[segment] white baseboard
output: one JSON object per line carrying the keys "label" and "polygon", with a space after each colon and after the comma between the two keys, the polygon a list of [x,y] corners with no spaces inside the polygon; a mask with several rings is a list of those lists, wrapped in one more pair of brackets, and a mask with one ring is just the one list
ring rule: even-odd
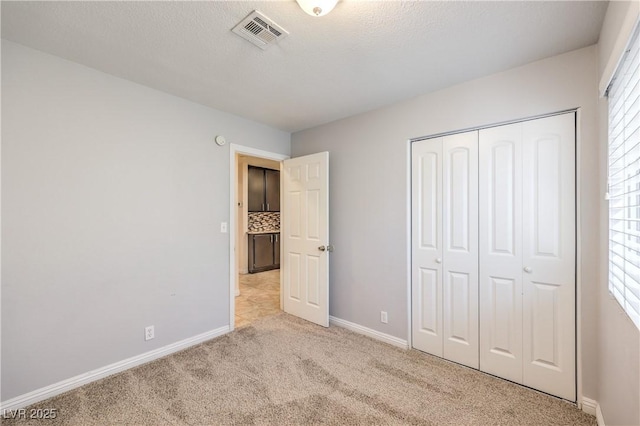
{"label": "white baseboard", "polygon": [[598,426],[605,426],[604,420],[600,406],[597,401],[589,398],[583,397],[581,405],[582,411],[588,414],[594,415],[596,418]]}
{"label": "white baseboard", "polygon": [[598,403],[594,400],[589,398],[583,397],[582,400],[582,407],[581,405],[582,411],[583,411],[588,414],[595,416]]}
{"label": "white baseboard", "polygon": [[601,408],[599,404],[597,404],[596,409],[596,418],[598,426],[605,426],[605,423],[604,418],[602,413]]}
{"label": "white baseboard", "polygon": [[91,371],[56,383],[19,396],[0,403],[0,412],[16,410],[60,394],[94,381],[154,360],[173,353],[225,334],[229,332],[229,326],[224,326],[217,329],[206,332],[174,343]]}
{"label": "white baseboard", "polygon": [[405,340],[368,328],[336,317],[330,316],[329,319],[331,325],[335,325],[355,332],[392,345],[398,347],[405,349],[408,349],[408,342]]}

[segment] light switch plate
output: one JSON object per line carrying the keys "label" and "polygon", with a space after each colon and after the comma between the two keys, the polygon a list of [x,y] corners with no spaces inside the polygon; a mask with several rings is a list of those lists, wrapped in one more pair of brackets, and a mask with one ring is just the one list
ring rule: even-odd
{"label": "light switch plate", "polygon": [[221,222],[220,228],[220,232],[223,233],[227,233],[227,227],[228,229],[227,222]]}

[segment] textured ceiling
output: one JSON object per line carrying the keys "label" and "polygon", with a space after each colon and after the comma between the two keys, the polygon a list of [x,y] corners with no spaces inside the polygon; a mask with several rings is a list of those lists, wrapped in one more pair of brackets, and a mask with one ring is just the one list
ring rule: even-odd
{"label": "textured ceiling", "polygon": [[[305,14],[293,0],[284,1],[138,2],[2,2],[2,37],[88,66],[123,78],[288,131],[295,131],[312,127],[465,81],[596,43],[608,3],[598,1],[466,2],[410,1],[341,1],[329,15],[317,19]],[[255,8],[289,31],[290,35],[264,52],[231,32],[231,28]]]}

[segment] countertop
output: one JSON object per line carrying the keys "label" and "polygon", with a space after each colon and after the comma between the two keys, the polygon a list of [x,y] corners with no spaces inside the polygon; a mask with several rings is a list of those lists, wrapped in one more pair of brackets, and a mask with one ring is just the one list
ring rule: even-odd
{"label": "countertop", "polygon": [[247,234],[250,235],[269,234],[280,233],[280,230],[269,230],[267,231],[248,231]]}

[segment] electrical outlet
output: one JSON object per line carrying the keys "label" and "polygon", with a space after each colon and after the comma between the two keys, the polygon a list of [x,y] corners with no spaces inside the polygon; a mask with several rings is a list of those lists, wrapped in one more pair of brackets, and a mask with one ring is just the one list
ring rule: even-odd
{"label": "electrical outlet", "polygon": [[152,324],[151,326],[145,327],[145,341],[147,341],[153,339],[155,336],[154,331],[154,327]]}
{"label": "electrical outlet", "polygon": [[386,311],[381,311],[381,314],[380,319],[382,323],[388,323],[388,315]]}
{"label": "electrical outlet", "polygon": [[223,233],[227,233],[227,222],[221,222],[220,228],[220,232]]}

